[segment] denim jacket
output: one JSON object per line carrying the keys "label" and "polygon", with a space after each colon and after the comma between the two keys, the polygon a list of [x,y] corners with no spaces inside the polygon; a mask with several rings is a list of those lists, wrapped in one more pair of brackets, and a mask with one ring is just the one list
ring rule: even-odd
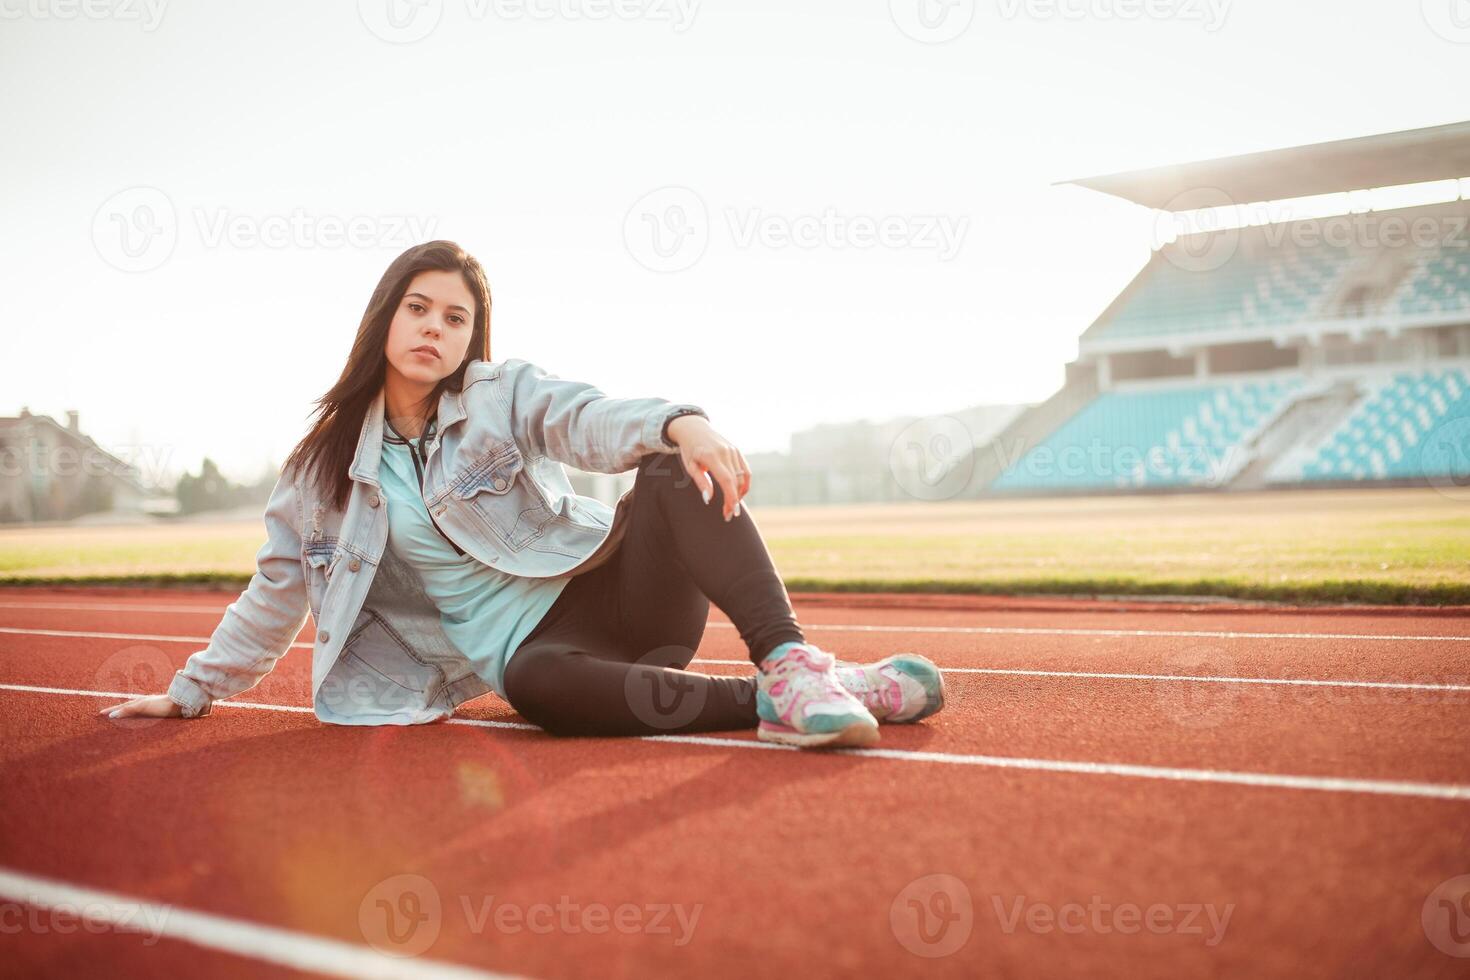
{"label": "denim jacket", "polygon": [[[339,724],[417,724],[449,716],[459,703],[493,690],[449,642],[416,572],[388,548],[388,518],[378,478],[384,423],[385,394],[381,389],[366,413],[349,474],[353,482],[345,511],[336,508],[294,468],[281,474],[265,508],[267,539],[256,555],[257,569],[240,598],[228,606],[206,649],[195,652],[173,678],[167,692],[189,718],[210,713],[212,702],[254,687],[289,648],[310,613],[317,626],[312,655],[312,699],[317,718]],[[573,491],[562,463],[592,472],[617,473],[632,469],[648,453],[678,451],[661,436],[666,420],[685,409],[706,415],[699,406],[656,398],[611,398],[593,385],[563,379],[521,358],[469,362],[461,392],[444,392],[437,407],[437,432],[427,444],[422,496],[432,517],[447,537],[470,556],[509,573],[540,578],[568,574],[596,551],[612,530],[614,507]]]}

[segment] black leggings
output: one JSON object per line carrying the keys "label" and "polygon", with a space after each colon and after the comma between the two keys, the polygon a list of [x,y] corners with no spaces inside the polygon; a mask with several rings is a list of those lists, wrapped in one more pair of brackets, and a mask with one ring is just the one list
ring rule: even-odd
{"label": "black leggings", "polygon": [[723,488],[717,483],[708,505],[676,453],[651,453],[641,459],[629,497],[626,533],[605,563],[573,577],[546,614],[509,659],[502,679],[508,701],[523,717],[554,735],[668,734],[751,728],[757,724],[754,676],[716,677],[686,670],[703,636],[711,601],[732,620],[756,665],[779,643],[805,639],[757,526],[746,508],[728,522],[723,519]]}

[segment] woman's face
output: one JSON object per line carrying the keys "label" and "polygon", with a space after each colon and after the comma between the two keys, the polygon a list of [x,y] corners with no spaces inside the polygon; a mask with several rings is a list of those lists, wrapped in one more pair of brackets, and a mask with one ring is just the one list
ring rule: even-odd
{"label": "woman's face", "polygon": [[[393,316],[388,333],[386,351],[389,372],[397,372],[403,380],[418,385],[432,386],[458,368],[464,359],[473,330],[476,303],[458,271],[426,270],[414,276]],[[418,348],[431,348],[434,353],[421,352]]]}

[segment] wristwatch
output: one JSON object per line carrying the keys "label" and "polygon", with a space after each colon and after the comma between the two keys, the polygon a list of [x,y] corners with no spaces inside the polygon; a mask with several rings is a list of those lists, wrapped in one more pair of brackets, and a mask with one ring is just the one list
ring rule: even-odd
{"label": "wristwatch", "polygon": [[708,414],[700,408],[693,406],[684,406],[675,410],[668,415],[663,424],[660,435],[665,445],[671,448],[677,448],[677,444],[670,440],[668,434],[669,424],[676,418],[687,415],[698,415],[708,420]]}

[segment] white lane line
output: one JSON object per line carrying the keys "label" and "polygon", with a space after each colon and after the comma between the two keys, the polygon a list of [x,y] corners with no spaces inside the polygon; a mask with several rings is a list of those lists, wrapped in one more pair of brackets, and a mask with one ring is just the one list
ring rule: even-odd
{"label": "white lane line", "polygon": [[177,603],[120,603],[34,602],[0,601],[0,609],[131,612],[181,612],[222,615],[228,603],[213,605]]}
{"label": "white lane line", "polygon": [[[803,631],[911,633],[1044,636],[1185,638],[1348,640],[1407,642],[1470,642],[1470,635],[1442,635],[1236,631],[1074,628],[835,624],[802,624]],[[0,608],[47,609],[86,611],[130,611],[175,612],[194,611],[222,616],[224,607],[180,606],[143,607],[132,605],[53,604],[0,603]],[[711,628],[734,629],[734,624],[725,622],[709,622]],[[1,627],[6,632],[44,632]],[[59,635],[105,636],[109,634],[76,633]],[[198,639],[190,638],[188,642],[206,642],[207,638]]]}
{"label": "white lane line", "polygon": [[[1191,630],[1137,630],[1129,629],[926,626],[803,624],[802,631],[884,632],[901,633],[947,633],[981,635],[1032,635],[1039,636],[1136,637],[1247,639],[1373,640],[1407,642],[1436,642],[1447,641],[1470,642],[1470,635],[1419,635],[1285,632],[1247,632]],[[733,629],[735,624],[715,622],[708,626]]]}
{"label": "white lane line", "polygon": [[[821,752],[899,761],[1065,773],[1242,785],[1261,787],[1470,801],[1470,785],[1312,776],[1032,758],[903,750],[869,749],[834,749]],[[764,742],[748,738],[693,735],[628,736],[633,740],[742,749],[802,751],[794,747]],[[0,684],[0,690],[98,697],[135,697],[127,694]],[[537,726],[513,722],[452,718],[446,723],[492,728],[537,731]],[[304,713],[310,709],[224,700],[216,702],[215,707],[236,707]]]}
{"label": "white lane line", "polygon": [[[211,638],[207,636],[196,637],[171,634],[150,634],[101,631],[85,631],[5,627],[0,627],[0,633],[10,634],[63,637],[131,640],[157,642],[171,642],[195,644],[207,644]],[[292,646],[310,649],[313,644],[302,642],[294,642]]]}
{"label": "white lane line", "polygon": [[[1358,688],[1397,690],[1461,691],[1470,692],[1470,684],[1339,680],[1331,679],[1300,679],[1194,675],[1150,674],[963,667],[944,667],[939,668],[945,674],[963,674],[1147,681],[1180,681],[1184,682]],[[751,667],[751,661],[697,658],[691,663]]]}
{"label": "white lane line", "polygon": [[297,970],[348,978],[451,980],[484,980],[508,976],[441,961],[390,956],[366,946],[152,901],[11,870],[0,868],[0,897],[39,908],[60,911],[127,932],[143,932],[152,937],[163,937]]}
{"label": "white lane line", "polygon": [[[1185,681],[1201,683],[1230,683],[1268,685],[1335,687],[1395,690],[1470,691],[1470,684],[1346,680],[1334,679],[1307,679],[1097,672],[1063,671],[941,666],[943,673],[994,675],[1147,681]],[[0,627],[0,633],[81,638],[112,639],[154,642],[171,642],[208,645],[210,638],[173,635],[83,631],[47,630]],[[696,658],[692,663],[751,667],[750,661],[706,658]],[[306,642],[293,642],[289,648],[311,650],[314,644]]]}
{"label": "white lane line", "polygon": [[[145,695],[138,693],[61,688],[4,683],[0,683],[0,689],[26,693],[37,693],[127,700]],[[243,701],[232,698],[215,702],[215,708],[222,707],[314,715],[314,709],[308,706],[274,704]],[[455,718],[450,718],[447,723],[532,731],[540,731],[539,726],[524,723]]]}

